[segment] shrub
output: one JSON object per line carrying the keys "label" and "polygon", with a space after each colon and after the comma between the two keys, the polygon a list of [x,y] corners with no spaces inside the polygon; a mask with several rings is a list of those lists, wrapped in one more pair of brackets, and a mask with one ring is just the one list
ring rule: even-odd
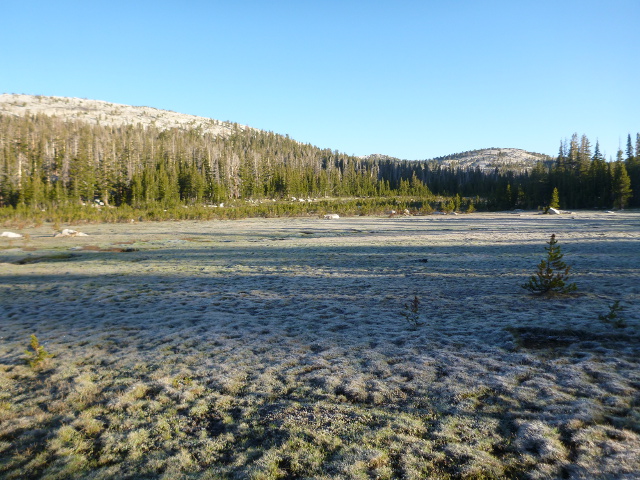
{"label": "shrub", "polygon": [[552,234],[545,250],[547,251],[547,257],[541,261],[538,266],[536,274],[531,276],[528,282],[521,286],[535,294],[541,295],[546,294],[566,294],[578,290],[575,283],[566,284],[567,279],[568,281],[570,267],[565,264],[562,259],[563,255],[554,234]]}
{"label": "shrub", "polygon": [[404,311],[401,313],[414,328],[424,324],[420,320],[420,313],[419,311],[421,302],[417,296],[414,296],[413,300],[409,302],[404,304]]}
{"label": "shrub", "polygon": [[605,323],[610,324],[617,328],[623,328],[627,326],[625,319],[618,315],[623,309],[619,301],[615,301],[610,307],[609,313],[605,315],[598,315],[599,320]]}
{"label": "shrub", "polygon": [[26,360],[32,369],[37,369],[41,367],[47,359],[53,357],[53,355],[47,352],[44,347],[40,345],[39,341],[35,335],[30,335],[30,349],[25,350],[25,353],[27,356]]}

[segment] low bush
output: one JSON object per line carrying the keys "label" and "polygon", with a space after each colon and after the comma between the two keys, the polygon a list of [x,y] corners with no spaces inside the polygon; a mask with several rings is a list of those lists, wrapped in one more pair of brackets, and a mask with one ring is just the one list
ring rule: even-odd
{"label": "low bush", "polygon": [[47,359],[48,359],[54,356],[45,350],[44,346],[40,345],[39,341],[35,335],[31,335],[29,349],[25,350],[26,360],[30,367],[34,369],[38,369],[42,367],[45,363]]}

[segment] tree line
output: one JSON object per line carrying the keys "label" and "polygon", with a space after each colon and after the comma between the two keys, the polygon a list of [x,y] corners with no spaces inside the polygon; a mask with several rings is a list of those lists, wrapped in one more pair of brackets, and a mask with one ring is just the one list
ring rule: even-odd
{"label": "tree line", "polygon": [[615,161],[605,161],[597,142],[593,148],[585,135],[562,141],[555,161],[539,162],[533,169],[520,171],[467,169],[442,166],[436,161],[403,161],[386,157],[360,158],[298,142],[271,132],[236,129],[227,137],[209,135],[198,128],[162,130],[143,125],[103,126],[42,115],[16,116],[0,115],[0,207],[43,209],[98,202],[111,206],[125,206],[142,209],[157,206],[168,208],[183,205],[217,204],[235,200],[283,199],[294,197],[310,198],[381,197],[415,197],[451,209],[488,209],[535,208],[548,205],[554,188],[558,190],[561,208],[602,208],[640,206],[640,134],[636,134],[635,147],[629,134],[626,152],[618,151]]}

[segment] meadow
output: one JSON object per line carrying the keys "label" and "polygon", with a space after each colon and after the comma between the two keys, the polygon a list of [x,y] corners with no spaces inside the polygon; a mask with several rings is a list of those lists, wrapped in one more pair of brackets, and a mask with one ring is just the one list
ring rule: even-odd
{"label": "meadow", "polygon": [[[265,479],[289,478],[338,479],[636,479],[640,470],[640,212],[579,212],[567,216],[518,213],[338,218],[284,218],[65,225],[88,236],[55,237],[52,223],[5,228],[25,235],[21,239],[0,238],[0,479],[132,478]],[[531,296],[521,285],[535,272],[551,234],[555,234],[578,291],[567,296]],[[48,355],[38,358],[29,345],[33,334]],[[617,301],[622,308],[615,320],[602,320]]]}

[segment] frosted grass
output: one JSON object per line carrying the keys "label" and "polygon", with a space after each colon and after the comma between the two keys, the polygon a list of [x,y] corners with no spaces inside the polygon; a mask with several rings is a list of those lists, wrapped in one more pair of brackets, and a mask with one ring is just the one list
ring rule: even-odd
{"label": "frosted grass", "polygon": [[[572,216],[485,214],[396,218],[287,219],[69,226],[90,236],[53,239],[47,226],[23,229],[27,240],[3,239],[0,248],[0,473],[7,478],[129,477],[194,478],[633,478],[640,469],[640,309],[640,214],[578,213]],[[580,292],[573,297],[544,299],[530,296],[519,286],[533,273],[551,233],[555,233]],[[55,357],[39,372],[24,363],[24,351],[33,333]],[[628,326],[619,330],[597,320],[618,299]],[[420,298],[422,326],[415,328],[400,313],[415,294]]]}

